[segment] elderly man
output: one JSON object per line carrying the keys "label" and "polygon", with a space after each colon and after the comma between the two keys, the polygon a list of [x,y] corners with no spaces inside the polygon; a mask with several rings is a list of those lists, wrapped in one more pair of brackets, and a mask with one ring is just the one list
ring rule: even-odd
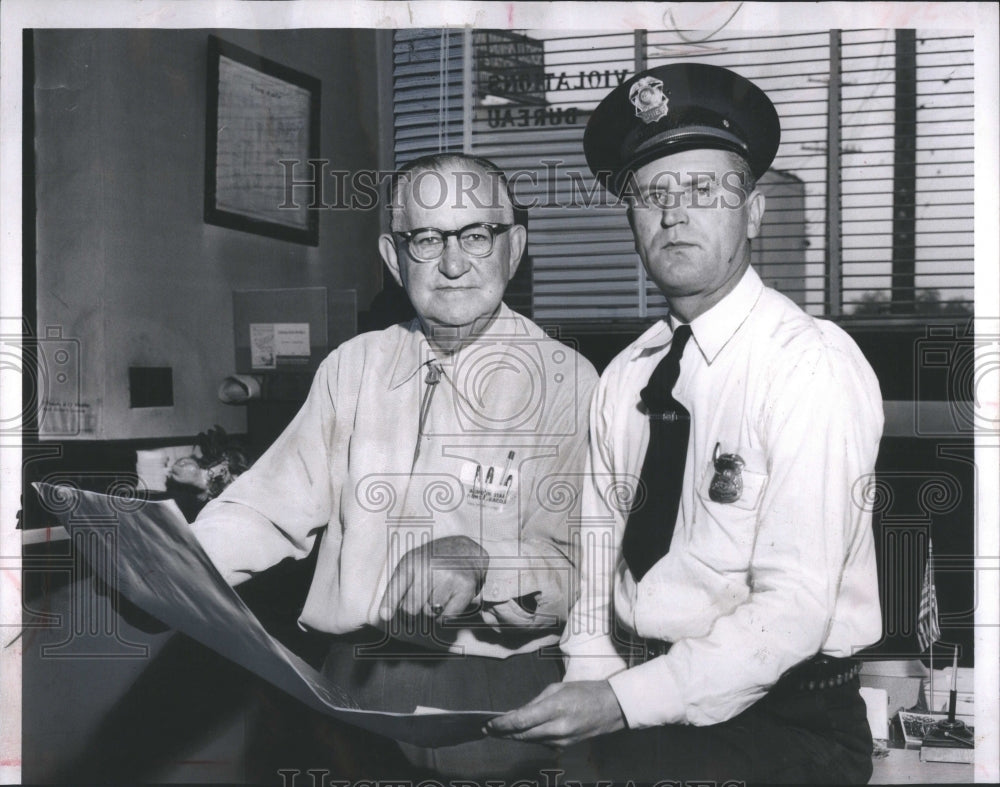
{"label": "elderly man", "polygon": [[[319,368],[306,402],[292,423],[260,460],[202,512],[193,528],[225,578],[235,584],[287,557],[302,558],[317,548],[317,565],[299,622],[304,627],[338,635],[323,670],[369,708],[409,713],[417,706],[504,711],[524,702],[561,675],[561,660],[538,652],[557,643],[576,589],[565,502],[555,491],[580,482],[587,446],[586,412],[598,377],[588,361],[500,302],[525,249],[526,229],[515,222],[507,181],[492,162],[463,155],[442,154],[418,159],[396,173],[391,184],[392,232],[379,238],[379,251],[394,278],[404,287],[419,317],[409,323],[358,336],[332,352]],[[487,739],[435,750],[403,746],[410,762],[447,776],[510,775],[536,771],[551,753],[545,746]]]}
{"label": "elderly man", "polygon": [[[568,660],[565,682],[550,687],[531,703],[490,723],[495,734],[565,746],[592,739],[567,753],[567,766],[582,752],[604,778],[641,781],[865,782],[871,773],[871,737],[858,687],[856,652],[881,638],[881,620],[870,518],[857,503],[856,486],[873,470],[882,428],[881,396],[875,376],[853,341],[836,325],[810,317],[784,296],[764,286],[750,264],[750,244],[760,231],[766,201],[754,184],[772,162],[780,139],[777,112],[761,89],[726,69],[700,64],[666,65],[635,76],[606,97],[591,117],[584,139],[588,164],[603,183],[624,200],[641,262],[669,302],[669,317],[653,326],[613,361],[602,376],[591,412],[591,488],[584,494],[583,522],[608,522],[608,539],[586,537],[581,591],[562,645]],[[618,509],[609,509],[604,490],[617,481],[636,489],[633,499]]]}

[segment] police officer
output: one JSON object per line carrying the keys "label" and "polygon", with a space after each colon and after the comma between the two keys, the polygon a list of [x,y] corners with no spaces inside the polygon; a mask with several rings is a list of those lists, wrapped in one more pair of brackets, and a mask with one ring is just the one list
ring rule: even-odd
{"label": "police officer", "polygon": [[[852,340],[836,325],[812,317],[763,283],[750,265],[751,242],[760,232],[766,202],[756,183],[773,161],[781,134],[776,109],[758,86],[728,70],[701,63],[663,65],[635,76],[611,92],[594,111],[584,137],[587,161],[597,178],[623,201],[643,266],[669,302],[669,313],[618,356],[603,373],[591,411],[590,485],[582,503],[588,528],[606,527],[608,539],[586,537],[580,595],[562,640],[568,674],[528,704],[491,722],[491,733],[570,748],[564,761],[596,764],[596,777],[639,781],[711,779],[771,782],[866,782],[871,772],[871,737],[859,692],[857,651],[880,639],[881,622],[870,515],[855,503],[852,491],[874,468],[883,419],[877,378]],[[626,503],[607,491],[623,485],[636,491]]]}

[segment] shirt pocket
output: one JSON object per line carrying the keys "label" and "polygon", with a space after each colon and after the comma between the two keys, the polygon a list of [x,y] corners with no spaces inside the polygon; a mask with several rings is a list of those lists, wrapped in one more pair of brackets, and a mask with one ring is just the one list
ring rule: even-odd
{"label": "shirt pocket", "polygon": [[[735,509],[746,512],[756,512],[758,508],[768,481],[768,475],[766,471],[766,458],[760,450],[740,448],[734,451],[723,446],[721,450],[723,454],[734,454],[742,460],[743,466],[737,471],[717,470],[715,460],[709,460],[703,472],[698,488],[698,494],[704,504],[709,510],[721,511],[725,509]],[[739,495],[729,503],[712,499],[711,487],[718,474],[722,486]]]}
{"label": "shirt pocket", "polygon": [[490,456],[477,461],[469,460],[463,461],[460,471],[459,477],[462,482],[464,505],[499,513],[517,509],[520,474],[518,469],[511,460],[504,461]]}
{"label": "shirt pocket", "polygon": [[745,462],[739,473],[739,496],[731,502],[721,502],[711,499],[711,485],[716,473],[714,461],[709,460],[702,470],[696,496],[696,519],[700,520],[691,528],[689,549],[713,576],[711,582],[717,582],[720,576],[729,577],[740,585],[744,583],[752,552],[759,518],[759,510],[768,478],[763,453],[722,445],[722,453],[735,453]]}

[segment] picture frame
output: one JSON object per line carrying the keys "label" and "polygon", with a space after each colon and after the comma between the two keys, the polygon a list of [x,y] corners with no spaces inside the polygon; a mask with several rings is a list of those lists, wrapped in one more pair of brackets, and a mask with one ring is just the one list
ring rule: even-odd
{"label": "picture frame", "polygon": [[302,170],[319,157],[321,80],[266,58],[212,35],[208,37],[204,222],[209,224],[318,247],[319,225],[317,209],[287,184],[309,179]]}

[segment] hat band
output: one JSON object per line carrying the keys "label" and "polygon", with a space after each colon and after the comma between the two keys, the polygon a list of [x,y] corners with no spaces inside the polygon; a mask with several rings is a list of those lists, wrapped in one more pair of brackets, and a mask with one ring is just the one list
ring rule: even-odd
{"label": "hat band", "polygon": [[635,149],[635,153],[640,153],[667,140],[680,142],[691,137],[701,137],[710,136],[724,141],[748,153],[749,149],[748,145],[736,136],[721,129],[709,126],[686,126],[682,129],[674,129],[659,133],[644,141]]}
{"label": "hat band", "polygon": [[684,150],[701,147],[706,148],[713,148],[712,140],[720,147],[743,157],[749,162],[750,153],[748,145],[734,135],[720,129],[709,126],[687,126],[682,129],[674,129],[657,134],[640,144],[631,154],[618,171],[614,173],[609,182],[610,190],[620,197],[628,173],[657,158],[671,154],[669,147],[660,150],[664,142],[672,143],[670,147],[678,147]]}

